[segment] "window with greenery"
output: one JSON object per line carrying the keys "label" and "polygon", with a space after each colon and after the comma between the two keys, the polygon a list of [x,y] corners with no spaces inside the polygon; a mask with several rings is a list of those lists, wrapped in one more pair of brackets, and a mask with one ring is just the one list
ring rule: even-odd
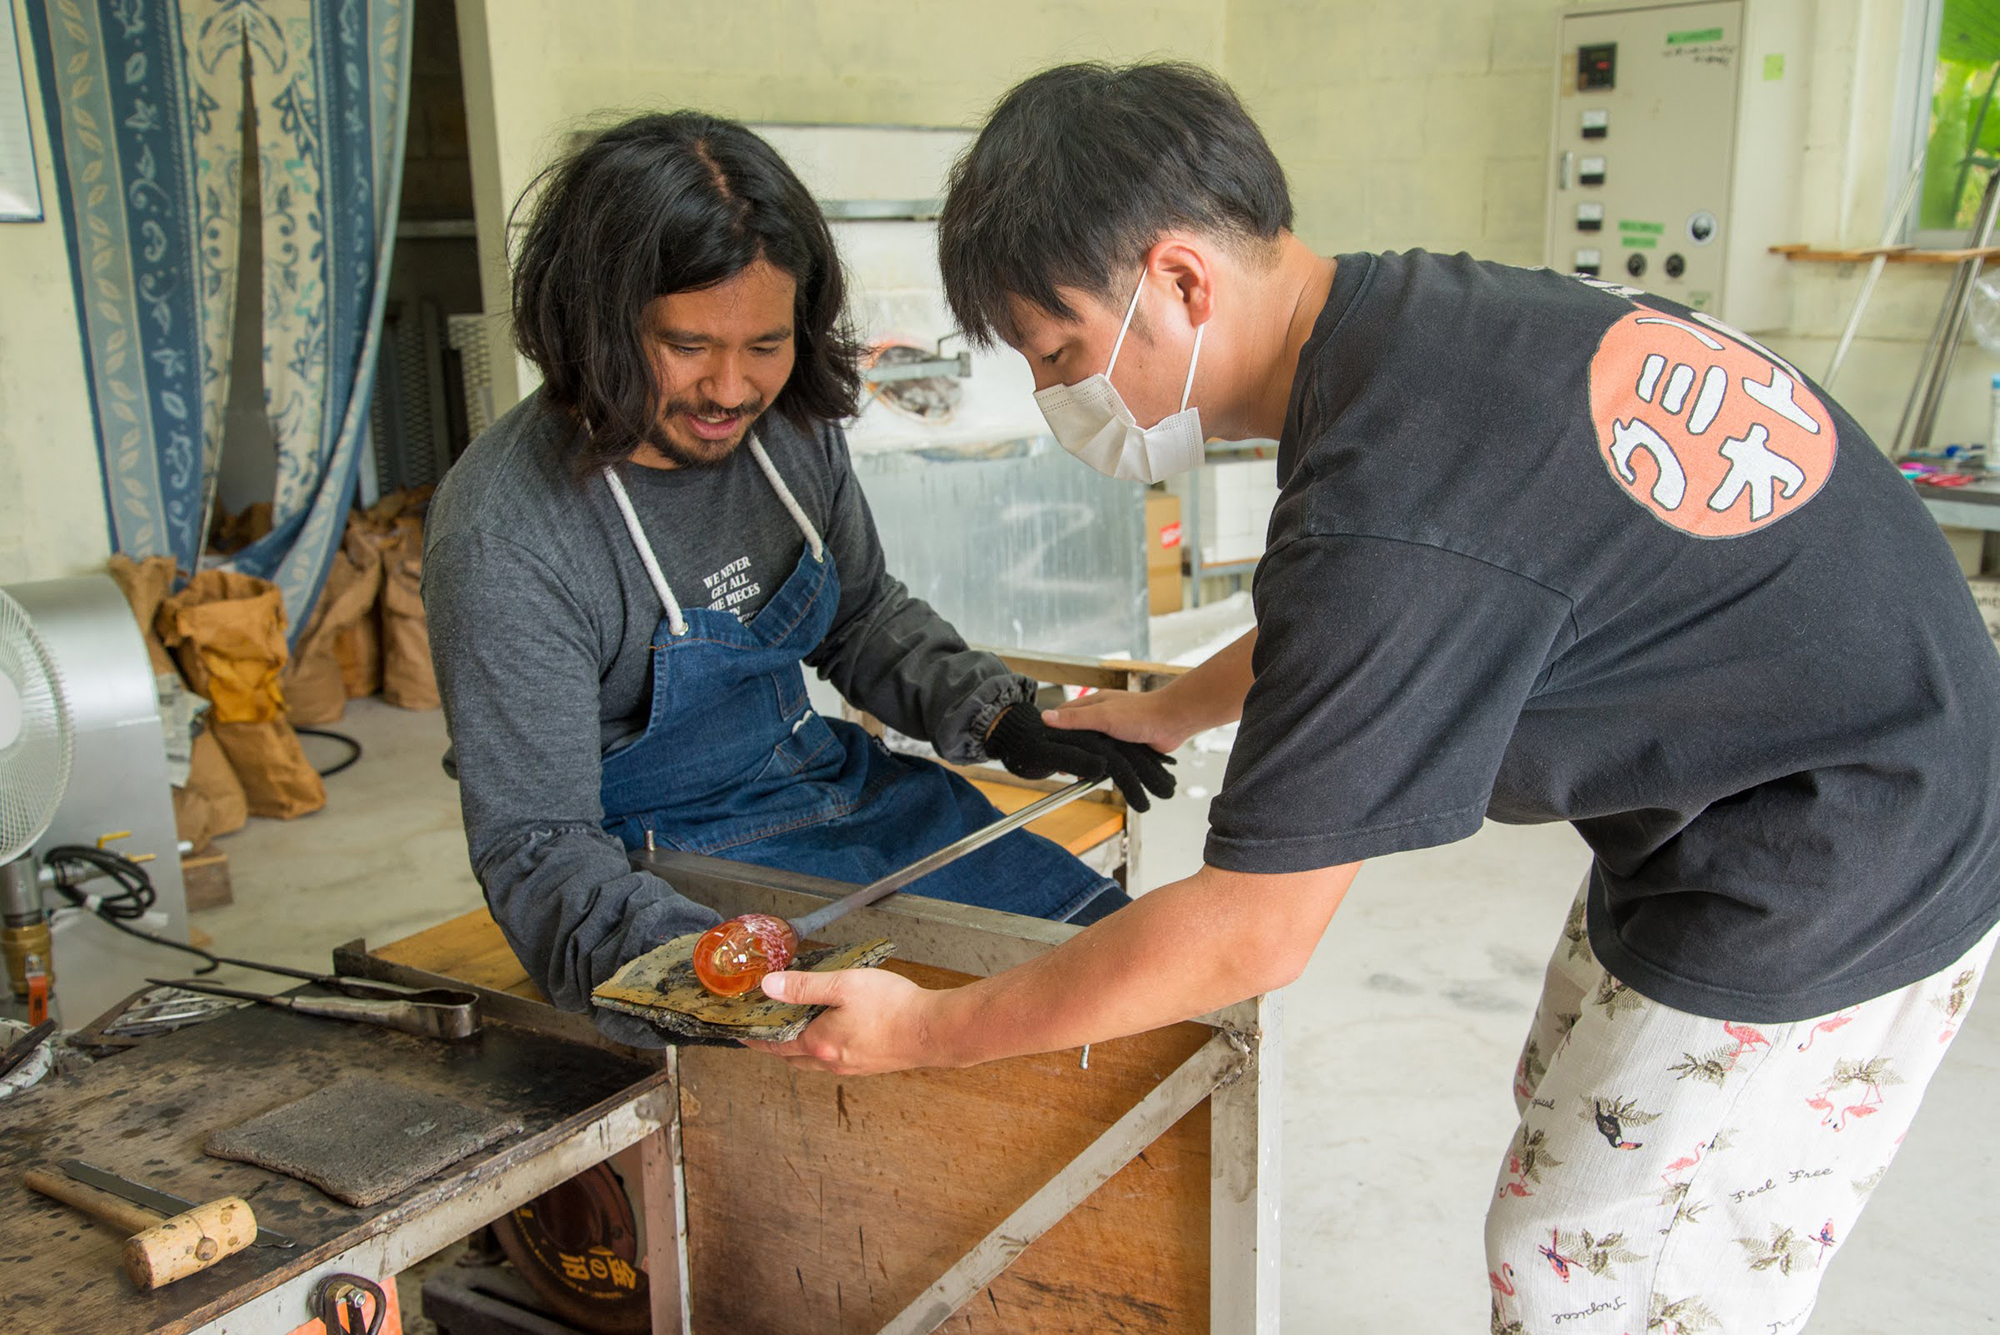
{"label": "window with greenery", "polygon": [[1996,101],[1996,83],[2000,83],[2000,0],[1943,0],[1933,78],[1918,227],[1964,232],[1973,225],[1986,181],[1986,169],[2000,164],[2000,101]]}

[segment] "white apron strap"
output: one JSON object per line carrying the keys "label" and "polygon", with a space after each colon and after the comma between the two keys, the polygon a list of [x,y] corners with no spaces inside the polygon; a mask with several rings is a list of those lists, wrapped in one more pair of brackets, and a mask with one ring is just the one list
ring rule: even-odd
{"label": "white apron strap", "polygon": [[616,502],[636,551],[656,592],[664,607],[672,633],[678,636],[686,634],[686,623],[679,604],[665,578],[621,480],[612,466],[602,470]]}
{"label": "white apron strap", "polygon": [[823,559],[824,545],[820,536],[775,467],[758,438],[753,433],[748,442],[750,451],[774,489],[781,502],[803,534],[816,562]]}
{"label": "white apron strap", "polygon": [[[686,634],[685,619],[645,534],[627,492],[613,467],[605,467],[602,472],[612,492],[636,551],[665,609],[672,632],[677,636]],[[824,543],[758,439],[753,434],[748,441],[750,452],[804,537],[816,562],[824,558]]]}

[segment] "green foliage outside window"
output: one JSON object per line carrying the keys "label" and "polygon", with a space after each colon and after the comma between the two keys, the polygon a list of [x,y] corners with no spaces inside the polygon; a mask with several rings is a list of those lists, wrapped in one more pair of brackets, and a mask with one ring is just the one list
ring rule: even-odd
{"label": "green foliage outside window", "polygon": [[1968,230],[1973,224],[1987,178],[1983,167],[2000,161],[2000,100],[1995,97],[1996,83],[2000,83],[2000,0],[1945,0],[1934,78],[1929,133],[1926,146],[1919,226],[1924,229]]}

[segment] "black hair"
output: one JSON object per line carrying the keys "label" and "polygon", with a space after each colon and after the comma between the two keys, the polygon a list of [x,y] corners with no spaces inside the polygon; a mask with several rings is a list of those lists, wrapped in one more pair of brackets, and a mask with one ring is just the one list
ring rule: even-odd
{"label": "black hair", "polygon": [[762,258],[795,279],[795,369],[771,407],[808,431],[816,421],[852,416],[859,398],[858,345],[846,322],[844,278],[824,215],[802,183],[770,145],[739,123],[692,111],[642,115],[603,131],[541,173],[516,203],[517,212],[535,196],[514,263],[512,294],[515,343],[542,372],[545,393],[586,427],[573,462],[579,477],[625,459],[656,433],[662,394],[643,344],[642,313],[651,299],[722,283]]}
{"label": "black hair", "polygon": [[1129,289],[1146,252],[1164,231],[1180,227],[1238,242],[1271,242],[1292,225],[1293,212],[1283,170],[1257,126],[1226,82],[1201,66],[1167,61],[1120,66],[1091,62],[1059,66],[1026,79],[1003,97],[979,135],[952,170],[940,224],[940,263],[947,299],[962,331],[981,347],[1012,334],[1007,301],[1018,297],[1060,319],[1078,314],[1057,292],[1066,286],[1109,301]]}

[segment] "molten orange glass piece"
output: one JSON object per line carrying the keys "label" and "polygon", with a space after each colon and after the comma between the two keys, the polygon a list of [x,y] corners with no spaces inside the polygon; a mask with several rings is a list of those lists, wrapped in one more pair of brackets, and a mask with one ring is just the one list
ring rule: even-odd
{"label": "molten orange glass piece", "polygon": [[719,997],[738,997],[757,987],[767,974],[787,969],[797,954],[798,938],[789,924],[778,917],[763,914],[747,914],[724,922],[704,933],[694,947],[692,962],[696,977],[708,992]]}

